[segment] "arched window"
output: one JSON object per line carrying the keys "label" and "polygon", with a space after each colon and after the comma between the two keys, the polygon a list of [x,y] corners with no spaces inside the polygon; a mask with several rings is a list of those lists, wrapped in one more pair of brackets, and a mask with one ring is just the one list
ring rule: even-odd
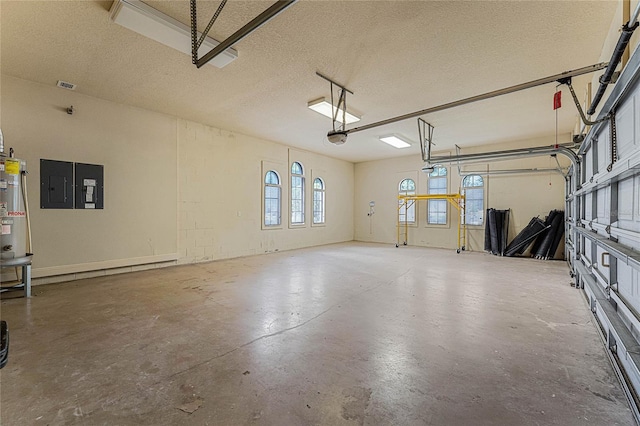
{"label": "arched window", "polygon": [[[447,225],[447,201],[444,199],[430,199],[428,201],[427,224]],[[433,171],[429,174],[428,185],[428,194],[447,194],[447,168],[440,166],[435,166]]]}
{"label": "arched window", "polygon": [[463,193],[465,196],[465,223],[469,225],[483,225],[484,209],[484,185],[483,178],[478,175],[471,175],[464,177],[462,184]]}
{"label": "arched window", "polygon": [[[400,223],[415,223],[415,200],[405,202],[404,200],[398,200],[399,205],[398,210],[398,219]],[[416,189],[414,180],[410,179],[405,179],[400,182],[399,186],[398,195],[415,195],[415,191]]]}
{"label": "arched window", "polygon": [[294,162],[291,167],[291,224],[296,225],[304,224],[305,220],[304,213],[304,170],[300,162]]}
{"label": "arched window", "polygon": [[325,224],[325,184],[321,178],[315,178],[313,184],[313,224]]}
{"label": "arched window", "polygon": [[281,193],[280,178],[276,171],[270,170],[265,174],[264,187],[264,226],[276,226],[281,224],[281,216],[280,212],[281,204]]}

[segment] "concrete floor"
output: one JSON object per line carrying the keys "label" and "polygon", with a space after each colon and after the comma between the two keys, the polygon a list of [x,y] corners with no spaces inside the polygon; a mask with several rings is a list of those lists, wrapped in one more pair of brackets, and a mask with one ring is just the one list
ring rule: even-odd
{"label": "concrete floor", "polygon": [[485,254],[376,244],[348,243],[260,256],[91,279],[35,288],[33,299],[2,300],[1,317],[9,322],[11,341],[10,363],[0,372],[1,425],[225,425],[248,424],[281,425],[630,425],[635,424],[580,292],[572,288],[564,262],[500,258]]}

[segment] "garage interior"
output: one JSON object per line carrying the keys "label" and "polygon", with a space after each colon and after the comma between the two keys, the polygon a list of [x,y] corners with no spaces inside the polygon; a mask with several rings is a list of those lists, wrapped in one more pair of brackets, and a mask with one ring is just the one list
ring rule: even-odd
{"label": "garage interior", "polygon": [[[11,425],[247,424],[630,425],[639,424],[640,358],[640,202],[640,45],[637,1],[202,1],[8,1],[0,2],[0,84],[2,260],[0,318],[8,324],[8,361],[0,371],[0,424]],[[504,225],[496,224],[489,209],[504,212]],[[501,249],[491,246],[499,227]],[[322,100],[330,115],[318,113]],[[198,51],[191,48],[207,32]]]}

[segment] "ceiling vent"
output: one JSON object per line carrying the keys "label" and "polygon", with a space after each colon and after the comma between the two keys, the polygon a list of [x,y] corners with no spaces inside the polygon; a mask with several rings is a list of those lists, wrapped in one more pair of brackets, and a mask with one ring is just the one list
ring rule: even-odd
{"label": "ceiling vent", "polygon": [[77,86],[74,84],[67,82],[59,80],[57,82],[57,87],[70,90],[75,90]]}

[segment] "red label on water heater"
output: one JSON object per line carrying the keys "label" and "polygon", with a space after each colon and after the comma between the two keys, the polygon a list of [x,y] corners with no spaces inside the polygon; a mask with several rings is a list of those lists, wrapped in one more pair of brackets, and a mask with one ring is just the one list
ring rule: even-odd
{"label": "red label on water heater", "polygon": [[26,216],[26,213],[23,211],[9,211],[7,214],[8,217],[22,217]]}

